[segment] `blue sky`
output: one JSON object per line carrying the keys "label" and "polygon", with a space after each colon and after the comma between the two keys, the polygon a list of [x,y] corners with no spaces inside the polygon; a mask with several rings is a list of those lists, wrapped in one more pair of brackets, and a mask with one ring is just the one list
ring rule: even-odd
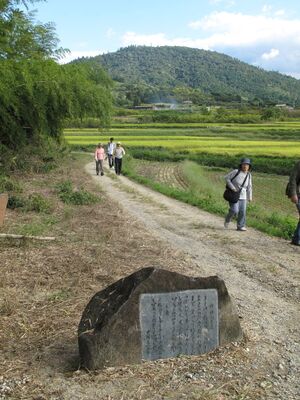
{"label": "blue sky", "polygon": [[49,0],[33,5],[37,10],[36,19],[42,22],[54,22],[61,46],[69,49],[71,52],[63,62],[82,56],[91,56],[114,51],[132,44],[139,45],[178,45],[217,51],[234,57],[253,65],[291,75],[300,79],[300,0],[274,0],[270,1],[250,0],[210,0],[206,1],[186,0],[165,1],[161,0],[140,1],[134,0],[88,0],[84,1],[70,0]]}

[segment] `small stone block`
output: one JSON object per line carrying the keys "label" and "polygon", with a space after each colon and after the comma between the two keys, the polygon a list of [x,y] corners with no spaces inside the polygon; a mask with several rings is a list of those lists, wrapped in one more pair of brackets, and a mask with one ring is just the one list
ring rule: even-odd
{"label": "small stone block", "polygon": [[8,200],[8,196],[5,192],[4,194],[0,194],[0,226],[3,225],[5,214],[6,209]]}

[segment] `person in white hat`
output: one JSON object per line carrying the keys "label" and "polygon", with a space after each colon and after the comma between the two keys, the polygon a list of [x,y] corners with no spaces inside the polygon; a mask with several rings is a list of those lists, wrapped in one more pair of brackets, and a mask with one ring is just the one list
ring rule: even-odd
{"label": "person in white hat", "polygon": [[124,155],[126,154],[124,149],[121,145],[121,142],[117,142],[116,147],[114,151],[115,170],[115,171],[117,175],[119,175],[121,174],[122,166],[122,160]]}

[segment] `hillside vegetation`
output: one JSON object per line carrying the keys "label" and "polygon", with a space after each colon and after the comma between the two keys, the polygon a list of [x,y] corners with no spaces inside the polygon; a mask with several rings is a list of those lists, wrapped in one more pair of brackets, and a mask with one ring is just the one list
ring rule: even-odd
{"label": "hillside vegetation", "polygon": [[217,101],[244,101],[259,105],[267,103],[273,104],[282,102],[292,105],[300,105],[300,81],[276,72],[268,72],[235,59],[226,55],[215,52],[184,47],[170,46],[155,47],[139,46],[131,46],[112,53],[100,55],[93,58],[76,60],[79,62],[86,62],[97,61],[105,68],[114,80],[118,82],[117,89],[118,102],[128,100],[134,103],[170,100],[170,97],[181,100],[191,100],[195,103],[202,104]]}

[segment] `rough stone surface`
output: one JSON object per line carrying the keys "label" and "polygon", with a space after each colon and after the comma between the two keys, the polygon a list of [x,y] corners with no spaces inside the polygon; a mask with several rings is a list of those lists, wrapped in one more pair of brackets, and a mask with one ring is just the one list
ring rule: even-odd
{"label": "rough stone surface", "polygon": [[8,198],[8,194],[4,193],[3,193],[1,194],[0,195],[0,226],[3,225],[4,220],[5,216],[5,211],[7,206]]}
{"label": "rough stone surface", "polygon": [[98,369],[108,366],[116,366],[133,363],[139,363],[142,359],[141,329],[139,319],[139,303],[141,294],[150,293],[164,293],[197,289],[217,289],[218,293],[219,328],[219,342],[221,346],[230,342],[238,340],[243,336],[238,317],[235,312],[229,295],[223,280],[215,276],[203,278],[188,277],[174,272],[151,267],[142,269],[118,281],[99,292],[91,299],[83,313],[78,330],[79,351],[82,367],[91,370]]}

